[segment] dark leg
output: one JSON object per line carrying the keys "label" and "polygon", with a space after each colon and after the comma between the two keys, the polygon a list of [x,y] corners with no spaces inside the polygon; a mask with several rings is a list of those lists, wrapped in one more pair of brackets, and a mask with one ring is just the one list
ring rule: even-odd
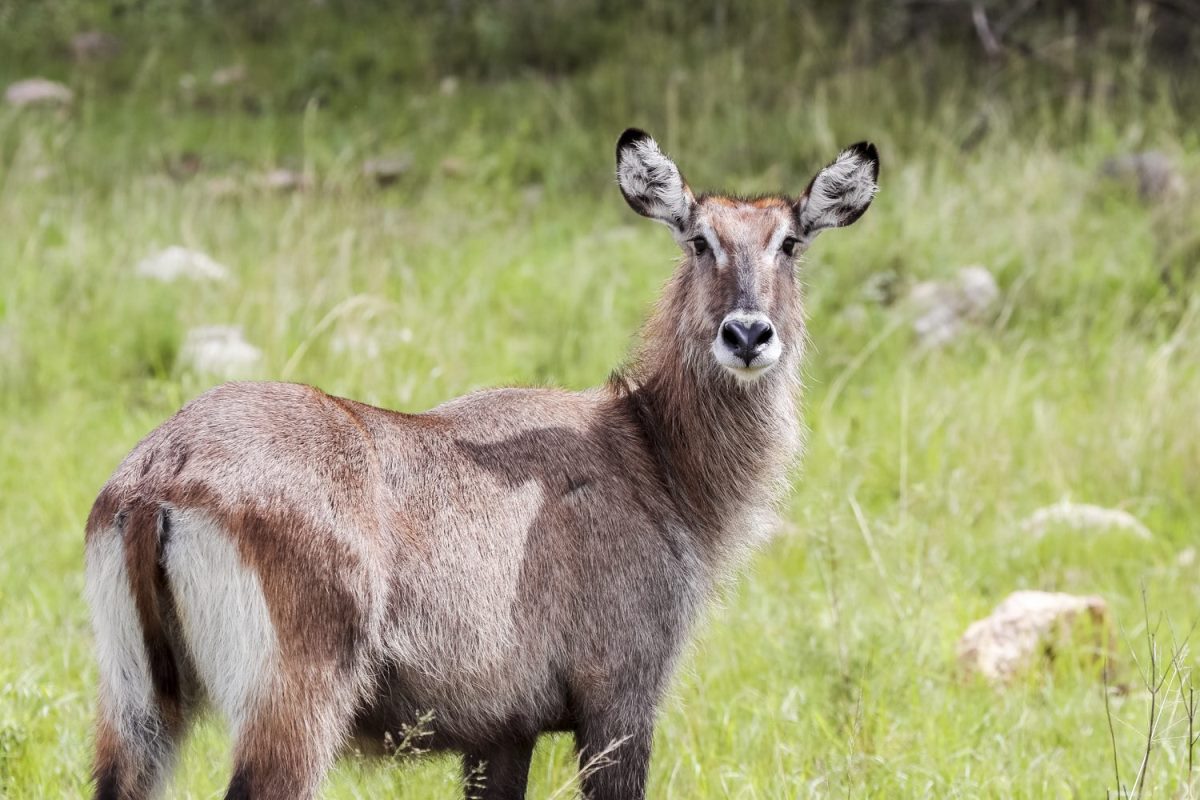
{"label": "dark leg", "polygon": [[465,754],[463,759],[464,785],[464,795],[467,800],[524,800],[528,775],[534,745],[532,741],[506,742],[487,750]]}
{"label": "dark leg", "polygon": [[462,759],[462,779],[463,795],[469,800],[523,800],[529,775],[529,759],[533,757],[534,741],[507,741],[483,751],[466,753]]}
{"label": "dark leg", "polygon": [[587,800],[644,800],[652,740],[652,721],[648,719],[626,724],[604,715],[583,719],[576,732],[576,746],[578,751],[583,797]]}

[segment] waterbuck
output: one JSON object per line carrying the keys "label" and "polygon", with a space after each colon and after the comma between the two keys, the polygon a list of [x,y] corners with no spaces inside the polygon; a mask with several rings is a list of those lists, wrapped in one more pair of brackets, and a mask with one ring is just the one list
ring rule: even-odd
{"label": "waterbuck", "polygon": [[667,224],[684,254],[627,365],[594,390],[506,389],[469,394],[420,415],[387,411],[290,383],[231,383],[199,396],[140,442],[101,490],[86,524],[86,577],[101,676],[94,776],[97,798],[144,798],[162,790],[190,721],[206,703],[223,717],[235,737],[234,772],[225,797],[289,800],[313,797],[332,761],[347,747],[384,754],[415,738],[422,749],[461,752],[467,797],[523,798],[534,741],[544,732],[572,731],[582,763],[605,752],[604,766],[583,771],[583,793],[592,800],[644,798],[656,709],[692,623],[717,582],[768,529],[800,443],[796,379],[806,336],[796,262],[820,230],[852,224],[867,208],[876,190],[878,159],[873,145],[854,144],[819,172],[799,198],[696,195],[650,136],[631,128],[616,145],[618,186],[634,211]]}

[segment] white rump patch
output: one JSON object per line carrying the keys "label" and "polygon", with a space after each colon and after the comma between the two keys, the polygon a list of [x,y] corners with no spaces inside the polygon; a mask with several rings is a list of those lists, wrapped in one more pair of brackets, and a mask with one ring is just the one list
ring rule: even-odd
{"label": "white rump patch", "polygon": [[123,540],[118,530],[112,529],[93,534],[86,547],[85,590],[91,613],[100,678],[101,701],[122,739],[128,742],[140,741],[145,738],[141,731],[147,719],[155,715],[153,687],[143,635],[125,567]]}
{"label": "white rump patch", "polygon": [[190,654],[209,699],[226,719],[235,737],[251,715],[259,698],[267,693],[279,669],[278,643],[258,574],[244,565],[231,535],[207,515],[199,511],[170,509],[171,534],[165,549],[167,573]]}
{"label": "white rump patch", "polygon": [[800,222],[804,236],[810,238],[823,229],[848,225],[856,220],[870,204],[877,190],[878,162],[874,156],[874,149],[866,146],[856,146],[843,151],[834,162],[820,171],[814,179],[802,203]]}
{"label": "white rump patch", "polygon": [[617,177],[622,193],[633,208],[645,216],[662,221],[678,231],[690,217],[694,198],[676,165],[661,150],[653,138],[646,137],[633,142],[621,150],[618,161]]}

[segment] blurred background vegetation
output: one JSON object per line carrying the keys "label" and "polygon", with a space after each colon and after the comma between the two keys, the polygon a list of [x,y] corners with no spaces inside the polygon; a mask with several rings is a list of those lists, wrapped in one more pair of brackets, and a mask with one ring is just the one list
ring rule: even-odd
{"label": "blurred background vegetation", "polygon": [[[723,595],[665,710],[650,789],[655,797],[1195,797],[1194,737],[1186,700],[1196,659],[1186,641],[1200,609],[1200,318],[1195,293],[1200,252],[1200,5],[1189,0],[824,1],[319,2],[0,0],[0,85],[41,76],[71,93],[0,109],[0,797],[76,796],[85,793],[94,671],[82,586],[82,523],[99,485],[141,435],[224,375],[303,381],[367,401],[415,412],[472,389],[497,384],[597,385],[620,360],[676,256],[669,236],[627,210],[613,185],[613,142],[627,125],[651,130],[697,188],[795,192],[846,143],[871,138],[883,154],[882,192],[859,226],[822,236],[803,266],[813,346],[805,370],[809,447],[780,536]],[[961,632],[1016,588],[1102,596],[1118,639],[1111,662],[1057,657],[1002,689],[963,675],[954,651]],[[457,767],[445,758],[385,770],[351,759],[330,780],[329,797],[445,797],[455,792]],[[1063,528],[1033,535],[1022,519],[1065,498],[1132,512],[1151,535]],[[228,745],[217,725],[204,725],[188,753],[174,797],[221,797]],[[568,795],[573,768],[568,740],[538,748],[531,796]],[[174,245],[213,259],[217,278],[155,280],[155,255]],[[196,356],[195,331],[218,324],[244,346],[236,370]],[[1153,699],[1145,684],[1150,632],[1170,681]],[[996,296],[958,296],[966,266],[982,266]],[[949,328],[931,337],[925,302],[948,298]]]}

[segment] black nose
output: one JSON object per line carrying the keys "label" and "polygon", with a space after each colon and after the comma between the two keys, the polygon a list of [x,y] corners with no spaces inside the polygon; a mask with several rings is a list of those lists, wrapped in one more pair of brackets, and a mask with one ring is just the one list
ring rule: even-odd
{"label": "black nose", "polygon": [[736,320],[729,320],[723,324],[721,331],[722,341],[729,347],[736,357],[740,358],[748,367],[760,350],[764,346],[770,341],[773,335],[773,330],[770,324],[763,320],[757,320],[747,323]]}

